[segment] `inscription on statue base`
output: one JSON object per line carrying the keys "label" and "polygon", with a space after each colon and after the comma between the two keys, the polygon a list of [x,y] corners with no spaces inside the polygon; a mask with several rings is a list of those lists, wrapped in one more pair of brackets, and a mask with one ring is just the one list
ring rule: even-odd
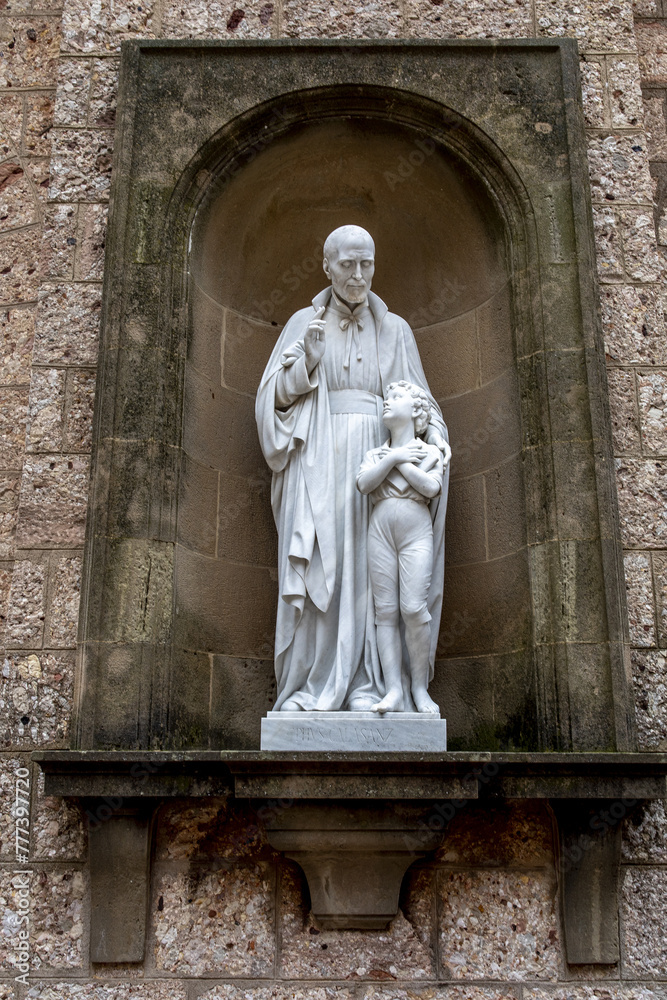
{"label": "inscription on statue base", "polygon": [[444,752],[447,748],[446,721],[435,715],[399,712],[381,715],[371,712],[278,712],[267,715],[261,722],[261,749],[269,751],[396,752]]}

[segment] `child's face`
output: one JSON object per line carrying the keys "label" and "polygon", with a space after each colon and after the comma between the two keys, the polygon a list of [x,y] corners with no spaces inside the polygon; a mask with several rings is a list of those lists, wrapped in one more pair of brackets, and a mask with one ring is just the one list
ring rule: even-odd
{"label": "child's face", "polygon": [[414,400],[409,390],[403,387],[394,387],[389,390],[383,404],[383,421],[388,428],[395,426],[402,426],[407,423],[413,423],[414,419]]}

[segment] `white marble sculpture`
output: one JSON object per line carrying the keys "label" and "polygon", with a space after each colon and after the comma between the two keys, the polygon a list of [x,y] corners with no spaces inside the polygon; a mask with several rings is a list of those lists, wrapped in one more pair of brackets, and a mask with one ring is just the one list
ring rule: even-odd
{"label": "white marble sculpture", "polygon": [[[442,604],[444,568],[444,527],[450,454],[445,423],[427,384],[412,331],[404,320],[388,311],[381,299],[370,290],[375,267],[373,238],[363,229],[346,225],[334,231],[325,242],[323,267],[332,284],[288,320],[269,360],[257,394],[256,415],[262,450],[273,473],[272,504],[279,537],[279,591],[275,651],[277,698],[273,712],[386,712],[415,712],[415,697],[422,712],[431,714],[435,706],[425,691],[432,672]],[[437,448],[444,471],[441,490],[421,512],[430,514],[432,556],[426,605],[429,622],[421,609],[419,626],[410,634],[412,679],[403,663],[399,699],[396,660],[396,632],[379,640],[395,654],[379,656],[374,604],[369,578],[368,551],[372,501],[356,487],[363,458],[385,443],[388,434],[383,424],[383,387],[403,380],[423,391],[430,406],[429,422],[423,433],[424,442],[407,445],[410,456],[395,469],[406,480],[417,475],[406,470],[432,462]],[[427,575],[425,568],[419,582],[422,592]]]}

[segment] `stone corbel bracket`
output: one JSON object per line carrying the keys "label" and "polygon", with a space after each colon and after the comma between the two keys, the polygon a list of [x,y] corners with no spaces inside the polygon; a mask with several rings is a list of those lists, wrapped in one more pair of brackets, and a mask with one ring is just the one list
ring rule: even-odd
{"label": "stone corbel bracket", "polygon": [[185,752],[43,751],[32,754],[45,774],[45,794],[81,799],[89,819],[91,888],[91,960],[98,963],[143,961],[150,880],[152,818],[159,803],[167,798],[206,797],[233,792],[237,798],[254,800],[260,809],[268,800],[284,803],[286,808],[271,810],[266,826],[270,844],[300,865],[308,880],[314,916],[324,928],[384,928],[397,913],[401,883],[409,866],[437,846],[447,833],[428,821],[448,802],[521,798],[550,800],[559,828],[559,869],[567,962],[571,964],[612,964],[619,958],[618,900],[621,824],[615,819],[638,801],[667,797],[667,754],[599,753],[320,754],[241,752]]}

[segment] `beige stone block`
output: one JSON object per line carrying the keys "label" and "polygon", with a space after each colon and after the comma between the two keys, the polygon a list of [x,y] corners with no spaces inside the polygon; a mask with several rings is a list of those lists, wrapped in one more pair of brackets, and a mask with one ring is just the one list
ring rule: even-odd
{"label": "beige stone block", "polygon": [[82,204],[79,209],[79,225],[77,237],[77,246],[76,277],[80,280],[94,280],[101,281],[103,276],[108,208],[107,204]]}
{"label": "beige stone block", "polygon": [[[13,861],[16,856],[16,839],[15,835],[17,814],[16,807],[17,769],[29,766],[29,757],[9,757],[3,756],[0,760],[0,861]],[[29,797],[29,792],[22,784],[21,795]]]}
{"label": "beige stone block", "polygon": [[666,654],[661,651],[632,650],[632,670],[635,695],[636,715],[640,750],[649,751],[667,751],[667,663]]}
{"label": "beige stone block", "polygon": [[[120,60],[111,57],[103,59],[94,59],[92,66],[89,120],[90,126],[113,128],[115,124]],[[186,8],[190,11],[190,5]]]}
{"label": "beige stone block", "polygon": [[83,910],[86,891],[86,875],[83,871],[58,869],[34,872],[31,893],[32,925],[33,934],[31,964],[35,971],[58,969],[77,969],[83,966],[83,941],[84,923]]}
{"label": "beige stone block", "polygon": [[568,36],[578,38],[580,51],[592,50],[634,51],[635,44],[632,5],[630,0],[588,0],[575,4],[564,4],[558,0],[535,0],[535,10],[538,36]]}
{"label": "beige stone block", "polygon": [[40,257],[40,269],[43,277],[50,278],[72,279],[74,271],[74,263],[77,245],[78,206],[71,204],[49,203],[45,206],[43,236]]}
{"label": "beige stone block", "polygon": [[7,610],[11,586],[11,580],[13,567],[11,562],[3,562],[0,562],[0,645],[4,645],[5,633],[5,626],[7,614]]}
{"label": "beige stone block", "polygon": [[34,307],[0,309],[0,385],[29,385],[33,346],[35,317]]}
{"label": "beige stone block", "polygon": [[592,197],[595,202],[602,202],[610,200],[643,204],[652,202],[651,179],[648,166],[648,157],[644,135],[640,133],[635,135],[589,136],[588,143],[588,158]]}
{"label": "beige stone block", "polygon": [[81,557],[77,555],[56,556],[52,564],[48,606],[46,618],[45,645],[50,648],[76,648],[81,582]]}
{"label": "beige stone block", "polygon": [[640,73],[644,86],[654,86],[667,85],[667,23],[657,20],[658,21],[638,22],[635,27]]}
{"label": "beige stone block", "polygon": [[87,59],[76,59],[60,58],[58,62],[58,73],[54,115],[54,125],[65,127],[82,127],[88,125],[88,111],[90,95],[90,78],[92,70],[92,61]]}
{"label": "beige stone block", "polygon": [[35,227],[13,233],[6,233],[0,241],[0,301],[2,305],[36,300],[39,280],[39,252],[41,237],[40,228]]}
{"label": "beige stone block", "polygon": [[54,132],[52,144],[50,199],[56,201],[89,201],[96,202],[108,200],[111,174],[113,134],[107,130],[77,129],[63,129]]}
{"label": "beige stone block", "polygon": [[365,37],[369,38],[398,37],[402,34],[401,6],[397,0],[372,0],[361,7],[350,0],[344,0],[333,5],[327,0],[286,0],[283,7],[283,32],[290,37],[325,37],[352,38]]}
{"label": "beige stone block", "polygon": [[92,445],[92,432],[93,412],[96,382],[96,372],[88,370],[76,370],[70,369],[67,376],[67,384],[65,398],[64,429],[63,448],[68,452],[90,452]]}
{"label": "beige stone block", "polygon": [[20,468],[24,452],[28,406],[28,390],[24,387],[0,387],[0,469],[16,469]]}
{"label": "beige stone block", "polygon": [[640,415],[642,432],[642,440],[645,452],[667,454],[667,372],[637,372],[637,379]]}
{"label": "beige stone block", "polygon": [[178,861],[188,859],[202,859],[208,857],[239,858],[252,857],[257,858],[258,854],[278,860],[279,856],[268,847],[263,822],[277,811],[281,811],[281,803],[269,803],[255,810],[244,800],[231,801],[221,797],[208,800],[204,804],[199,800],[183,800],[165,805],[159,815],[156,838],[156,857],[161,860]]}
{"label": "beige stone block", "polygon": [[636,127],[641,128],[643,123],[643,111],[639,69],[636,57],[613,57],[607,57],[607,77],[612,127]]}
{"label": "beige stone block", "polygon": [[19,155],[21,150],[21,141],[23,125],[24,98],[22,93],[0,93],[0,156],[3,160],[7,156]]}
{"label": "beige stone block", "polygon": [[54,123],[54,112],[55,96],[52,91],[43,93],[26,93],[25,108],[25,120],[23,142],[24,153],[33,156],[49,156],[51,151],[50,131]]}
{"label": "beige stone block", "polygon": [[273,970],[275,939],[273,924],[273,870],[263,864],[249,867],[228,867],[214,871],[192,868],[187,872],[164,871],[155,878],[155,893],[152,905],[155,940],[155,964],[157,969],[182,976],[254,977],[271,975]]}
{"label": "beige stone block", "polygon": [[657,252],[656,235],[652,211],[648,208],[642,209],[626,208],[619,211],[620,228],[623,246],[623,254],[626,272],[630,279],[643,282],[650,282],[661,280],[664,275],[664,266]]}
{"label": "beige stone block", "polygon": [[289,868],[281,872],[281,930],[282,940],[281,975],[286,978],[307,979],[338,979],[389,978],[413,980],[434,979],[433,957],[431,951],[433,892],[430,872],[409,871],[404,882],[402,900],[405,911],[400,910],[386,931],[319,930],[304,905],[305,880],[298,869]]}
{"label": "beige stone block", "polygon": [[640,446],[639,423],[637,412],[637,402],[634,372],[621,369],[611,368],[608,372],[608,381],[614,450],[615,454],[640,453]]}
{"label": "beige stone block", "polygon": [[34,363],[47,365],[60,364],[95,365],[97,361],[101,299],[101,286],[89,284],[62,284],[45,284],[40,288],[35,330]]}
{"label": "beige stone block", "polygon": [[624,861],[649,862],[667,864],[667,813],[665,800],[644,801],[633,811],[624,824],[623,832],[622,857]]}
{"label": "beige stone block", "polygon": [[[660,986],[656,992],[653,984],[645,983],[623,984],[608,981],[612,976],[618,977],[617,966],[568,966],[568,974],[574,978],[566,985],[547,990],[538,988],[524,989],[525,1000],[662,1000]],[[587,984],[576,980],[591,980],[601,979],[606,981],[597,984]]]}
{"label": "beige stone block", "polygon": [[629,867],[624,871],[621,907],[621,917],[623,932],[622,966],[624,975],[628,977],[667,977],[667,937],[664,932],[664,915],[667,909],[667,868],[655,868]]}
{"label": "beige stone block", "polygon": [[0,679],[0,747],[19,746],[28,749],[39,746],[67,748],[72,708],[72,699],[74,668],[74,654],[68,651],[56,654],[48,653],[9,653],[2,666],[2,675]]}
{"label": "beige stone block", "polygon": [[[254,0],[250,3],[239,4],[231,0],[193,0],[185,8],[175,0],[168,0],[163,20],[164,30],[169,37],[202,38],[232,38],[236,37],[257,38],[270,38],[275,22],[278,4],[271,0]],[[287,23],[285,30],[287,34],[291,34],[289,27],[289,14],[286,10]],[[329,16],[327,7],[327,21]]]}
{"label": "beige stone block", "polygon": [[525,37],[533,34],[531,5],[525,0],[493,0],[485,3],[478,0],[472,3],[461,0],[446,0],[435,3],[431,0],[409,0],[406,10],[407,33],[414,37]]}
{"label": "beige stone block", "polygon": [[522,980],[527,978],[556,981],[558,974],[560,949],[556,916],[556,885],[552,872],[497,871],[442,872],[440,876],[440,942],[441,962],[448,975],[457,980],[488,979]]}
{"label": "beige stone block", "polygon": [[601,282],[610,282],[622,280],[624,273],[622,258],[622,250],[620,232],[615,212],[611,208],[593,206],[593,214],[597,267]]}
{"label": "beige stone block", "polygon": [[659,5],[659,0],[633,0],[633,13],[636,18],[648,18],[660,15]]}
{"label": "beige stone block", "polygon": [[[329,985],[322,987],[310,985],[272,983],[264,986],[253,984],[252,995],[252,1000],[351,1000],[358,995],[354,986],[339,986]],[[218,985],[200,995],[202,1000],[249,1000],[247,987],[230,983]],[[397,999],[403,1000],[402,991],[397,990],[391,995]],[[411,990],[409,995],[417,1000],[420,994]]]}
{"label": "beige stone block", "polygon": [[667,123],[665,119],[665,97],[661,96],[648,96],[643,100],[645,128],[647,140],[649,157],[651,161],[667,159]]}
{"label": "beige stone block", "polygon": [[20,473],[5,473],[0,475],[0,559],[12,559],[14,555],[14,544],[17,519],[20,485]]}
{"label": "beige stone block", "polygon": [[[32,987],[30,1000],[187,1000],[187,986],[171,980],[165,981],[136,982],[138,978],[143,975],[143,970],[138,970],[136,966],[111,966],[98,967],[95,971],[96,978],[94,982],[69,981],[65,982],[41,982]],[[131,977],[132,982],[105,984],[99,981],[109,975],[117,977],[119,973]]]}
{"label": "beige stone block", "polygon": [[42,646],[46,600],[46,564],[36,561],[24,560],[16,562],[13,569],[12,581],[7,610],[5,633],[5,642],[8,647],[17,647],[38,648]]}
{"label": "beige stone block", "polygon": [[37,369],[33,370],[30,394],[26,438],[26,451],[36,453],[62,451],[66,372],[62,369]]}
{"label": "beige stone block", "polygon": [[39,221],[39,203],[31,185],[30,180],[20,163],[16,160],[8,160],[0,165],[0,233],[19,227],[33,225]]}
{"label": "beige stone block", "polygon": [[667,469],[664,463],[649,460],[625,458],[616,460],[616,476],[622,537],[626,545],[644,548],[665,547],[667,538]]}
{"label": "beige stone block", "polygon": [[540,867],[551,864],[553,860],[553,842],[551,818],[542,803],[523,801],[508,801],[502,804],[479,807],[476,803],[468,801],[447,824],[445,837],[442,845],[436,854],[437,860],[448,865],[454,865],[498,867],[504,865],[531,867]]}
{"label": "beige stone block", "polygon": [[16,542],[23,547],[55,546],[60,547],[74,547],[82,545],[84,540],[89,471],[89,460],[87,456],[73,454],[69,455],[36,456],[26,460],[23,471]]}
{"label": "beige stone block", "polygon": [[638,647],[656,646],[656,635],[654,601],[650,554],[645,552],[626,552],[624,556],[625,575],[631,644]]}
{"label": "beige stone block", "polygon": [[667,339],[664,334],[664,320],[661,291],[658,285],[640,287],[624,285],[606,285],[600,288],[602,323],[607,360],[615,364],[667,364]]}
{"label": "beige stone block", "polygon": [[608,117],[605,106],[605,85],[602,59],[590,55],[581,59],[580,65],[582,97],[585,121],[589,127],[603,127],[607,122]]}
{"label": "beige stone block", "polygon": [[122,0],[118,2],[111,0],[73,0],[64,7],[62,22],[62,52],[67,53],[89,53],[118,51],[123,40],[134,38],[154,38],[153,22],[155,7],[155,0]]}
{"label": "beige stone block", "polygon": [[29,160],[24,160],[26,171],[31,179],[38,200],[42,205],[42,207],[46,205],[50,180],[50,158],[33,158]]}
{"label": "beige stone block", "polygon": [[56,66],[59,44],[59,18],[40,15],[25,17],[3,17],[0,23],[0,50],[2,54],[0,61],[0,87],[28,87],[53,86],[55,82]]}
{"label": "beige stone block", "polygon": [[658,627],[658,645],[664,648],[667,647],[667,554],[660,552],[653,552],[652,560],[657,619]]}
{"label": "beige stone block", "polygon": [[63,798],[44,796],[44,775],[39,771],[37,778],[37,790],[31,824],[32,844],[32,860],[56,859],[60,861],[84,861],[86,857],[87,841],[83,810],[77,801]]}
{"label": "beige stone block", "polygon": [[514,1000],[518,994],[518,987],[505,984],[494,987],[488,986],[459,984],[455,985],[449,984],[436,987],[416,987],[412,984],[398,984],[394,985],[369,984],[357,995],[364,1000]]}

